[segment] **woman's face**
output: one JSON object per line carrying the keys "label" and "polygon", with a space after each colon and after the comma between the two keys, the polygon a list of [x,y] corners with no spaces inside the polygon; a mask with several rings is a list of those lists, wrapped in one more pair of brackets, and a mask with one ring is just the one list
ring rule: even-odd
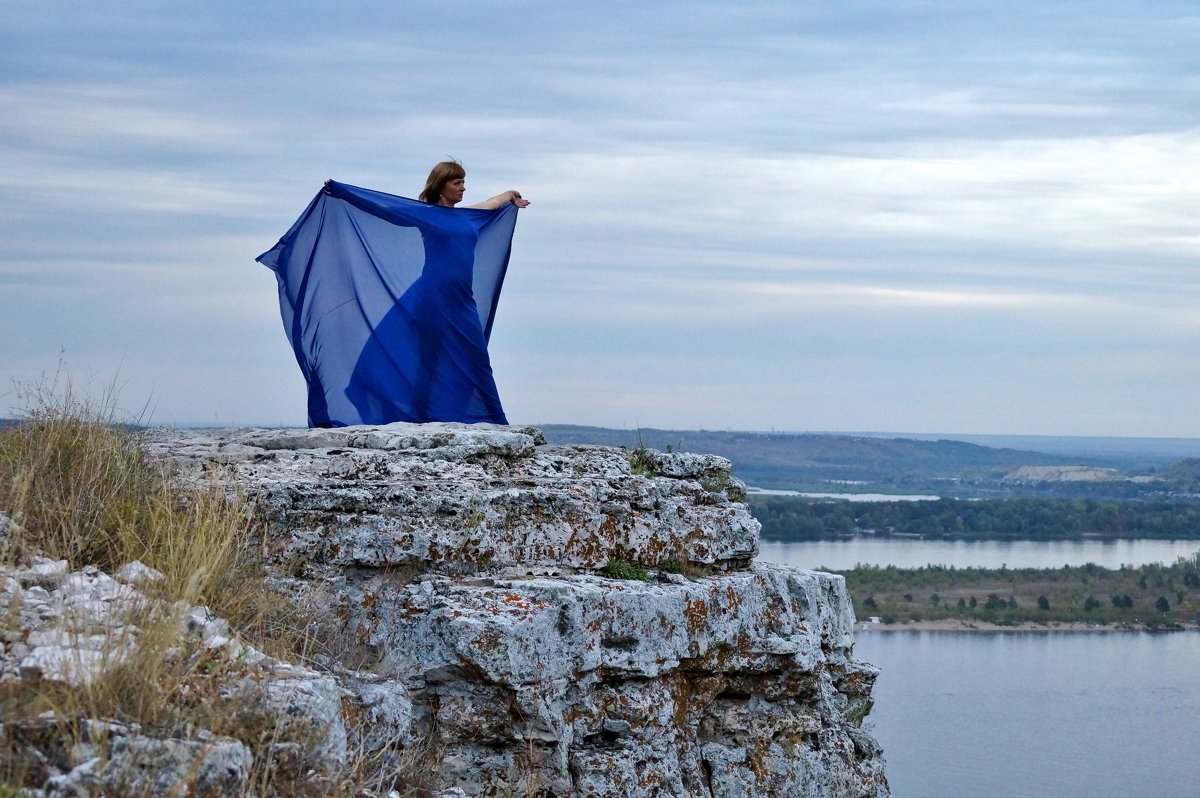
{"label": "woman's face", "polygon": [[440,195],[441,204],[453,207],[453,206],[462,201],[465,191],[465,178],[455,178],[447,182],[442,189]]}

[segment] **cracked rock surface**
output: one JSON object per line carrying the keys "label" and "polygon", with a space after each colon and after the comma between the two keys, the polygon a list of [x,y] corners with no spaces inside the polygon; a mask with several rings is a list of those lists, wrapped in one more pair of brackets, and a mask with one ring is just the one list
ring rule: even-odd
{"label": "cracked rock surface", "polygon": [[[146,435],[151,455],[176,466],[181,482],[203,481],[249,496],[267,524],[262,546],[271,584],[303,599],[327,648],[328,675],[291,674],[354,699],[310,702],[301,711],[290,707],[305,691],[264,678],[245,686],[261,692],[262,699],[336,730],[321,755],[334,764],[345,755],[346,729],[359,729],[368,748],[418,751],[435,786],[473,796],[815,796],[882,798],[889,795],[880,748],[863,728],[877,671],[852,657],[853,613],[841,576],[754,562],[760,528],[741,501],[745,490],[722,457],[547,444],[537,428],[447,424],[394,425],[323,430],[154,430]],[[240,755],[231,742],[229,773],[237,770]],[[27,592],[45,589],[29,574]],[[646,577],[615,580],[604,573]],[[620,560],[626,571],[604,567]]]}

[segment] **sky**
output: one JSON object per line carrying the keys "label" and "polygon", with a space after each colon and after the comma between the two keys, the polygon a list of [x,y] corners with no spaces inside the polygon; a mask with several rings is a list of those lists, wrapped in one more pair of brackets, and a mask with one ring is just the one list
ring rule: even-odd
{"label": "sky", "polygon": [[0,0],[0,416],[26,410],[35,387],[67,383],[80,395],[115,393],[121,410],[160,424],[304,425],[306,390],[280,322],[274,274],[253,261],[288,229],[326,179],[414,197],[432,165],[450,155],[467,167],[467,204],[515,187],[534,203],[521,213],[489,351],[510,422],[682,429],[1200,437],[1200,6],[1190,2],[889,0],[861,2],[349,2],[64,3],[58,0]]}

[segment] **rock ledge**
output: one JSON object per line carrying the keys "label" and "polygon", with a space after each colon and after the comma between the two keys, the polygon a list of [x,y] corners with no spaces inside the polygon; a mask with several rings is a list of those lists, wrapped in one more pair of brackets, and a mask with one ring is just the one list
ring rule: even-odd
{"label": "rock ledge", "polygon": [[[318,750],[305,754],[322,767],[336,770],[351,749],[416,758],[430,788],[471,796],[789,796],[884,798],[889,795],[880,747],[861,727],[877,672],[872,666],[853,660],[852,632],[855,621],[841,576],[757,563],[758,525],[741,502],[745,490],[722,457],[588,446],[548,446],[538,429],[444,424],[340,428],[332,430],[153,430],[146,435],[150,456],[174,465],[181,483],[204,482],[249,496],[266,523],[262,542],[270,584],[297,597],[312,610],[309,624],[328,645],[318,671],[260,658],[193,610],[192,632],[233,656],[257,656],[261,673],[252,687],[287,717],[306,717],[322,729]],[[67,585],[74,576],[54,562],[9,578],[10,587],[45,603],[47,587]],[[215,751],[158,750],[159,742],[131,734],[112,749],[132,761],[169,754],[196,764]],[[240,743],[222,739],[222,772],[231,784],[249,767]],[[104,584],[117,601],[136,601],[137,586],[155,577],[139,567],[122,574],[123,583]],[[608,579],[598,573],[615,560],[647,580]],[[56,666],[53,657],[38,665],[43,678]]]}

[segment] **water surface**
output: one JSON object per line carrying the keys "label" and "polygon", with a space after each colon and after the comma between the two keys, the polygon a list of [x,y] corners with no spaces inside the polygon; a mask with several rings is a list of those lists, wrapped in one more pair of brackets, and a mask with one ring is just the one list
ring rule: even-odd
{"label": "water surface", "polygon": [[869,631],[856,634],[855,656],[883,669],[874,691],[875,705],[866,722],[882,745],[894,798],[1108,798],[1112,796],[1175,798],[1199,794],[1195,766],[1200,744],[1200,692],[1196,680],[1200,654],[1200,633],[982,633]]}
{"label": "water surface", "polygon": [[1200,541],[1143,540],[1025,541],[946,541],[864,536],[846,539],[795,542],[761,541],[759,560],[805,568],[847,570],[860,563],[864,564],[910,568],[932,564],[960,567],[1056,568],[1065,565],[1079,566],[1091,562],[1107,568],[1158,562],[1170,564],[1182,556],[1191,556],[1200,550]]}

